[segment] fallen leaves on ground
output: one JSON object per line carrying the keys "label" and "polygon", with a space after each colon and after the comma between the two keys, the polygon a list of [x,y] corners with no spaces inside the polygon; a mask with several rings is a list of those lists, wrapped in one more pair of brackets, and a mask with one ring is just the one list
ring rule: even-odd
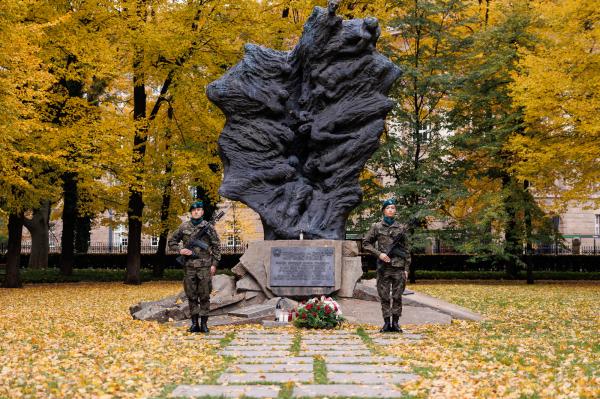
{"label": "fallen leaves on ground", "polygon": [[423,376],[419,381],[406,385],[405,389],[415,396],[434,398],[600,398],[600,285],[592,283],[526,284],[444,284],[417,284],[410,288],[466,307],[484,315],[487,319],[482,323],[454,320],[451,325],[424,326],[410,328],[411,332],[424,332],[424,340],[417,344],[403,344],[388,349],[389,353],[401,356],[406,364]]}
{"label": "fallen leaves on ground", "polygon": [[[118,398],[150,397],[169,392],[174,384],[198,383],[211,378],[211,372],[223,368],[223,359],[214,352],[215,346],[199,337],[191,340],[183,327],[133,320],[128,311],[129,306],[142,300],[155,300],[179,292],[181,288],[178,282],[157,282],[134,286],[112,283],[33,285],[20,289],[0,291],[0,398]],[[417,397],[444,398],[600,398],[600,346],[599,331],[600,285],[579,283],[557,284],[445,284],[418,284],[412,288],[466,307],[486,315],[485,322],[454,321],[451,325],[410,327],[411,332],[424,333],[422,342],[386,347],[386,351],[402,357],[404,363],[422,376],[420,380],[403,386],[405,391]],[[246,331],[262,329],[262,327],[234,327]],[[221,327],[212,330],[233,331],[233,327]],[[310,337],[310,330],[303,330],[303,338]],[[290,327],[279,331],[298,331]],[[343,329],[356,329],[346,324]]]}
{"label": "fallen leaves on ground", "polygon": [[181,382],[199,383],[207,374],[221,366],[222,358],[213,352],[215,345],[201,339],[184,340],[185,328],[175,328],[166,324],[133,320],[128,311],[129,306],[142,300],[155,300],[179,292],[181,288],[178,282],[162,282],[132,286],[116,283],[64,284],[56,285],[32,285],[22,289],[0,289],[0,397],[15,398],[134,398],[159,395],[166,385]]}

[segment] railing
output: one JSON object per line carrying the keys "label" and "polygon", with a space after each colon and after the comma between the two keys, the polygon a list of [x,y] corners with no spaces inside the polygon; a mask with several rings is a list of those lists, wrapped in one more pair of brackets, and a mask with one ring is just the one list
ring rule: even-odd
{"label": "railing", "polygon": [[[89,245],[87,253],[90,254],[127,254],[127,245],[117,244],[110,244],[102,242],[94,242]],[[222,255],[223,254],[243,254],[249,244],[242,242],[232,246],[224,244],[220,245]],[[145,244],[141,246],[141,254],[155,254],[159,246],[154,245]],[[24,241],[21,245],[21,254],[31,254],[31,241]],[[49,247],[49,253],[61,253],[61,244],[51,243]],[[4,255],[7,251],[7,244],[1,242],[0,247],[0,255]],[[167,247],[166,252],[168,254],[177,254]]]}

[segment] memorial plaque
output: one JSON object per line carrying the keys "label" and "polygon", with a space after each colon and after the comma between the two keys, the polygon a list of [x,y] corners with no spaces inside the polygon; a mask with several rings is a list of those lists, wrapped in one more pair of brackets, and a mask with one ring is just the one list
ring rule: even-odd
{"label": "memorial plaque", "polygon": [[331,287],[335,286],[334,260],[334,247],[271,247],[270,269],[270,286],[301,287]]}

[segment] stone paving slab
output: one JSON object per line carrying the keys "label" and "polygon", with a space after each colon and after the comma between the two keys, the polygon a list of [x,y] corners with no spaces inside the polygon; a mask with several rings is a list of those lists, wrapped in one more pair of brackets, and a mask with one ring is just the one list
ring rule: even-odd
{"label": "stone paving slab", "polygon": [[375,372],[380,373],[384,372],[405,373],[407,372],[407,368],[396,365],[390,364],[327,364],[327,372],[351,372],[355,373],[358,372],[371,373]]}
{"label": "stone paving slab", "polygon": [[246,372],[260,373],[271,372],[313,372],[313,365],[310,363],[304,363],[290,364],[281,362],[283,363],[250,364],[238,364],[230,366],[227,371],[235,373]]}
{"label": "stone paving slab", "polygon": [[211,396],[233,398],[238,398],[242,396],[261,398],[274,398],[278,396],[280,390],[280,386],[255,385],[239,386],[204,385],[180,385],[169,395],[172,397],[198,397]]}
{"label": "stone paving slab", "polygon": [[228,351],[271,351],[275,350],[280,351],[288,351],[291,345],[280,345],[274,344],[272,345],[230,345],[225,348]]}
{"label": "stone paving slab", "polygon": [[264,351],[248,350],[232,350],[224,349],[218,353],[223,356],[248,357],[268,357],[285,356],[289,355],[289,351],[275,350]]}
{"label": "stone paving slab", "polygon": [[347,338],[329,339],[330,338],[324,339],[318,339],[310,338],[302,339],[301,341],[302,343],[329,344],[340,344],[347,345],[345,344],[363,343],[362,339],[353,337],[345,337]]}
{"label": "stone paving slab", "polygon": [[326,350],[318,349],[316,350],[303,350],[299,352],[299,356],[313,356],[318,355],[325,356],[344,356],[348,357],[359,356],[367,356],[372,353],[367,349],[355,350],[346,352],[342,350]]}
{"label": "stone paving slab", "polygon": [[345,384],[327,385],[301,385],[294,388],[292,395],[297,398],[306,397],[321,397],[325,396],[330,397],[356,397],[363,398],[367,397],[372,398],[399,398],[403,396],[402,392],[392,385],[376,385],[366,386]]}
{"label": "stone paving slab", "polygon": [[368,350],[368,347],[364,344],[341,344],[331,345],[327,344],[323,345],[317,344],[301,345],[301,350],[308,352],[334,351],[336,352],[341,351],[347,351],[347,352]]}
{"label": "stone paving slab", "polygon": [[420,340],[424,337],[420,334],[406,333],[407,332],[401,333],[381,333],[377,332],[368,334],[374,339],[380,339],[393,340],[397,339],[414,340]]}
{"label": "stone paving slab", "polygon": [[329,381],[333,383],[358,384],[365,384],[369,385],[374,384],[376,385],[381,384],[399,384],[418,379],[417,375],[409,373],[378,373],[374,372],[370,373],[346,373],[328,372],[327,376]]}
{"label": "stone paving slab", "polygon": [[366,364],[379,363],[398,363],[401,359],[397,357],[391,356],[326,356],[325,360],[327,364],[332,363],[353,364],[368,363]]}
{"label": "stone paving slab", "polygon": [[300,364],[304,363],[309,364],[313,364],[313,357],[279,356],[280,357],[264,357],[250,358],[242,357],[237,359],[237,364],[274,364],[279,363]]}
{"label": "stone paving slab", "polygon": [[301,372],[296,373],[224,373],[219,377],[218,382],[222,384],[227,383],[251,383],[262,382],[285,383],[290,381],[297,382],[312,382],[313,378],[313,373]]}

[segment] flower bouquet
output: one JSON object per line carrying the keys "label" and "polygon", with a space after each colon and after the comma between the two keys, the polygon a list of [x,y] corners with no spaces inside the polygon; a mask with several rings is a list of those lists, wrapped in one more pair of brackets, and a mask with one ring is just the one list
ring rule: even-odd
{"label": "flower bouquet", "polygon": [[328,328],[335,328],[345,320],[343,316],[339,305],[336,301],[329,297],[322,296],[310,299],[306,303],[301,302],[295,312],[294,324],[296,327],[313,328],[317,328],[321,329]]}

